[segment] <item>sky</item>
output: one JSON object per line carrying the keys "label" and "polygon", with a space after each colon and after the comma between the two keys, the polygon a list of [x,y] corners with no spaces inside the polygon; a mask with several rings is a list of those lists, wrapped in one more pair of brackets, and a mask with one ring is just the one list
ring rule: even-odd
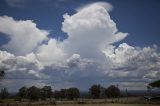
{"label": "sky", "polygon": [[5,70],[6,74],[5,78],[0,83],[0,88],[6,87],[12,92],[16,92],[20,87],[25,86],[29,87],[34,85],[40,87],[47,85],[53,87],[53,89],[58,89],[72,87],[77,87],[81,90],[87,90],[93,84],[100,84],[106,87],[112,84],[119,85],[120,89],[146,89],[147,84],[155,80],[160,79],[160,48],[159,50],[160,42],[160,1],[158,0],[78,0],[5,0],[1,0],[0,3],[0,69]]}

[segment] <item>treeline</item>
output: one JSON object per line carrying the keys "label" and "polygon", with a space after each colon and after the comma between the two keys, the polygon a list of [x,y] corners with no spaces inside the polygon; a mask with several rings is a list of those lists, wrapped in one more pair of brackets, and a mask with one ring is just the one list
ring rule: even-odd
{"label": "treeline", "polygon": [[[82,96],[79,89],[74,87],[72,88],[57,90],[53,91],[51,87],[52,86],[44,86],[43,88],[39,88],[35,86],[31,86],[33,87],[23,87],[18,90],[18,92],[14,98],[16,98],[18,100],[27,99],[35,101],[38,100],[43,100],[55,98],[57,100],[75,100],[79,98],[82,98]],[[97,84],[93,85],[89,88],[87,95],[88,98],[92,98],[95,99],[104,97],[107,98],[116,98],[120,96],[120,91],[118,87],[114,85],[112,85],[107,88],[102,87],[101,85],[95,85]],[[9,97],[9,94],[7,89],[5,88],[3,89],[1,89],[0,96],[1,99],[5,99]]]}
{"label": "treeline", "polygon": [[24,87],[20,88],[17,94],[17,98],[20,99],[24,99],[37,100],[42,99],[40,100],[45,100],[47,98],[51,98],[53,95],[52,88],[49,86],[44,86],[43,88],[39,88],[35,86],[34,86],[27,88],[28,87]]}
{"label": "treeline", "polygon": [[18,93],[17,94],[18,97],[20,98],[34,100],[44,100],[53,98],[58,99],[63,99],[61,98],[65,99],[63,98],[68,99],[72,99],[70,100],[76,99],[80,97],[80,93],[78,88],[60,89],[62,90],[58,91],[55,91],[53,92],[51,87],[49,86],[45,86],[42,88],[38,88],[34,86],[33,86],[29,88],[24,87],[20,88]]}
{"label": "treeline", "polygon": [[119,90],[118,86],[112,85],[107,88],[102,87],[104,86],[98,85],[92,85],[89,89],[89,93],[91,98],[96,98],[94,99],[101,98],[106,98],[104,97],[109,98],[116,98],[120,96],[120,88]]}
{"label": "treeline", "polygon": [[80,97],[80,92],[78,88],[71,88],[67,89],[62,89],[59,91],[57,91],[57,90],[53,92],[53,97],[56,99],[70,99],[71,100],[76,99]]}

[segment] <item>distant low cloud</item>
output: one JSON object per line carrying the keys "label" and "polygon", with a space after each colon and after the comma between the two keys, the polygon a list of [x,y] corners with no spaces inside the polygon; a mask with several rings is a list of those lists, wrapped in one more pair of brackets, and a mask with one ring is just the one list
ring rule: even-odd
{"label": "distant low cloud", "polygon": [[145,80],[155,79],[159,78],[160,72],[160,53],[157,52],[157,46],[155,45],[152,47],[143,47],[145,48],[135,47],[131,46],[125,43],[123,43],[119,45],[119,47],[115,48],[117,47],[111,46],[109,50],[104,51],[106,55],[106,56],[110,61],[112,63],[112,67],[113,73],[109,73],[110,76],[117,77],[121,77],[119,76],[126,77],[130,77],[130,79],[147,79]]}

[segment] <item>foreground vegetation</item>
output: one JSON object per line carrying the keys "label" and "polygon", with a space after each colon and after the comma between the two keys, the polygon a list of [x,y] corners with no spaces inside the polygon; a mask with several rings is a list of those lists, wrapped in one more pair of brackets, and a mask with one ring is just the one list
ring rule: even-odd
{"label": "foreground vegetation", "polygon": [[123,98],[101,99],[85,99],[69,100],[59,100],[55,101],[54,99],[42,101],[43,100],[39,101],[33,101],[25,100],[25,99],[21,101],[17,101],[13,99],[7,99],[1,100],[0,106],[51,106],[55,105],[62,106],[82,106],[80,105],[87,106],[159,106],[160,103],[159,102],[147,101],[145,99],[137,97],[128,97],[130,98],[123,97]]}

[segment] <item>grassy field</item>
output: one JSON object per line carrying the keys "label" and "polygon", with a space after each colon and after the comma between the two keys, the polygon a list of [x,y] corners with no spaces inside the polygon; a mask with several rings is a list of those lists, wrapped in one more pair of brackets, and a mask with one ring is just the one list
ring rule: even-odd
{"label": "grassy field", "polygon": [[43,101],[26,101],[28,100],[17,101],[13,99],[0,100],[0,106],[55,106],[53,105],[60,106],[160,106],[160,101],[159,103],[157,102],[147,101],[141,98],[135,97],[131,97],[129,98],[110,99],[83,99],[72,101],[60,101],[62,100],[57,101],[53,100],[49,101],[51,100]]}
{"label": "grassy field", "polygon": [[83,105],[77,104],[66,104],[68,105],[64,104],[66,105],[57,105],[60,106],[158,106],[160,105],[148,104],[87,104]]}
{"label": "grassy field", "polygon": [[0,104],[0,106],[160,106],[157,104],[125,104],[115,103],[117,104],[110,103],[106,103],[104,104],[63,104],[51,105],[47,105],[33,104]]}

